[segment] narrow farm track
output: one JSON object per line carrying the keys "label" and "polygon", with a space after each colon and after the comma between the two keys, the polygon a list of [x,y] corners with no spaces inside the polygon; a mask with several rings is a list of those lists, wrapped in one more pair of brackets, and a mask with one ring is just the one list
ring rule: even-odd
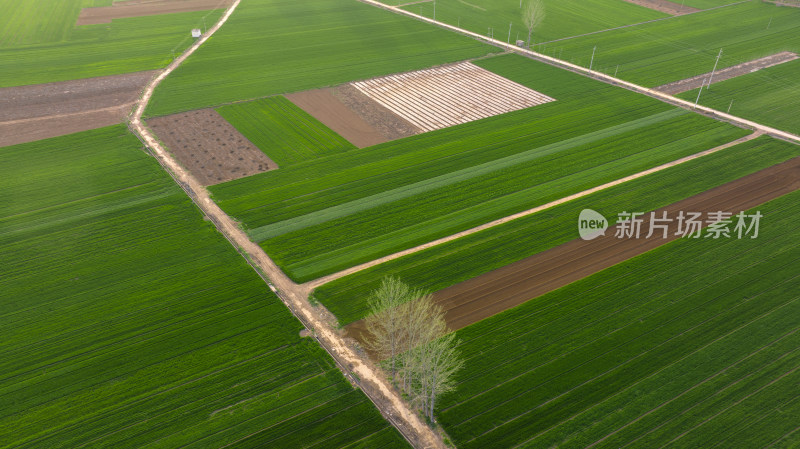
{"label": "narrow farm track", "polygon": [[381,412],[416,448],[445,448],[444,443],[408,406],[380,373],[376,371],[367,359],[356,353],[308,302],[309,287],[293,283],[257,244],[253,243],[234,221],[213,202],[204,186],[178,163],[143,122],[142,117],[157,86],[213,35],[228,19],[242,0],[235,0],[215,25],[148,84],[139,100],[129,120],[130,127],[164,168],[187,193],[218,229],[242,254],[257,270],[271,281],[270,285],[294,315],[310,329],[322,347],[342,366],[348,367],[351,373],[356,375],[363,390]]}

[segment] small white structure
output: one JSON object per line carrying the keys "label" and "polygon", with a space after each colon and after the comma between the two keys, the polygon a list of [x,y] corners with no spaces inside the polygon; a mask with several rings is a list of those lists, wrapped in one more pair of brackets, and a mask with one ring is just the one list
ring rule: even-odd
{"label": "small white structure", "polygon": [[522,40],[518,40],[517,39],[516,44],[518,47],[523,47],[523,49],[526,45],[526,42]]}
{"label": "small white structure", "polygon": [[202,35],[202,31],[199,29],[192,29],[191,32],[193,38],[200,38]]}

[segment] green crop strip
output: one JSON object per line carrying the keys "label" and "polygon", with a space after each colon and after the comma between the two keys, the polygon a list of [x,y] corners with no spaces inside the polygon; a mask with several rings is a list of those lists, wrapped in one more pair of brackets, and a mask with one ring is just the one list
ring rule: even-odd
{"label": "green crop strip", "polygon": [[280,96],[222,107],[217,109],[220,114],[283,169],[293,164],[347,151],[356,147],[285,98]]}
{"label": "green crop strip", "polygon": [[796,146],[764,137],[757,139],[693,161],[620,185],[490,229],[389,262],[337,280],[318,288],[314,296],[337,316],[342,325],[362,318],[366,312],[365,297],[385,276],[394,275],[411,284],[435,291],[455,284],[577,238],[575,223],[579,212],[585,208],[591,208],[611,218],[623,210],[649,211],[672,203],[770,166],[800,155]]}
{"label": "green crop strip", "polygon": [[249,234],[253,240],[259,241],[349,215],[391,202],[400,200],[435,189],[445,187],[493,172],[503,170],[525,162],[530,162],[577,146],[589,144],[598,140],[610,138],[634,130],[659,123],[689,113],[680,109],[675,109],[639,119],[542,147],[522,152],[514,155],[428,179],[420,182],[395,189],[291,219],[251,230]]}
{"label": "green crop strip", "polygon": [[226,240],[208,222],[123,125],[0,149],[0,188],[7,193],[0,202],[0,320],[2,324],[0,391],[0,433],[3,447],[73,448],[88,445],[119,448],[233,447],[409,447],[402,437],[385,421],[364,394],[350,386],[329,357],[312,339],[301,339],[298,334],[302,327]]}

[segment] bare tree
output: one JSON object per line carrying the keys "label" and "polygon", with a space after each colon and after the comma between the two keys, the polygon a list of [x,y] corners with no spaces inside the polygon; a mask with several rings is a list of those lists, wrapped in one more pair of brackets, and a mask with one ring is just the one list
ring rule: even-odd
{"label": "bare tree", "polygon": [[391,368],[392,380],[396,381],[396,372],[402,376],[402,388],[410,397],[413,403],[421,409],[432,420],[437,397],[453,389],[453,376],[463,365],[456,351],[457,342],[454,334],[450,334],[445,321],[443,308],[435,303],[431,295],[409,287],[395,278],[387,278],[368,300],[372,314],[365,321],[368,334],[367,345],[381,360],[385,360]]}
{"label": "bare tree", "polygon": [[456,349],[460,342],[456,338],[455,334],[451,333],[427,343],[428,348],[426,352],[428,353],[429,360],[427,376],[429,380],[428,387],[429,402],[428,407],[428,417],[433,421],[433,414],[437,397],[454,389],[455,385],[454,378],[454,374],[463,367],[463,362],[460,358]]}
{"label": "bare tree", "polygon": [[522,13],[522,20],[528,30],[527,48],[530,48],[531,39],[534,29],[538,27],[544,19],[545,15],[545,9],[542,0],[529,0]]}
{"label": "bare tree", "polygon": [[412,298],[412,293],[408,286],[397,278],[389,277],[383,280],[380,287],[368,298],[367,303],[371,314],[365,319],[365,326],[367,334],[366,343],[367,348],[376,354],[382,360],[389,360],[392,379],[394,382],[396,370],[396,362],[399,354],[405,350],[402,345],[405,338],[404,321],[402,317],[405,309],[404,304]]}

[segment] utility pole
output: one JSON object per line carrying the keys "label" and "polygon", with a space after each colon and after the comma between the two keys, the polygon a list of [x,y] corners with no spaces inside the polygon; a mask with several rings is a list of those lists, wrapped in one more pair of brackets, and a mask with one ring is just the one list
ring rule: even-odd
{"label": "utility pole", "polygon": [[710,88],[711,80],[712,80],[716,69],[720,58],[722,54],[722,49],[720,49],[713,69],[709,80],[708,86],[706,86],[706,90]]}
{"label": "utility pole", "polygon": [[733,103],[733,99],[732,99],[729,105],[729,108],[727,109],[727,113],[729,113],[731,109]]}
{"label": "utility pole", "polygon": [[771,17],[767,27],[767,29],[769,29],[771,25],[771,23],[773,19],[773,17]]}
{"label": "utility pole", "polygon": [[590,63],[589,70],[591,70],[592,69],[594,56],[595,56],[596,46],[595,46],[593,50],[593,51]]}
{"label": "utility pole", "polygon": [[436,0],[434,0],[433,5],[433,19],[435,22],[436,18]]}
{"label": "utility pole", "polygon": [[703,83],[702,83],[696,99],[695,105],[695,109],[696,108],[699,102],[700,94],[701,94],[706,81],[706,79],[704,79]]}
{"label": "utility pole", "polygon": [[512,26],[513,22],[511,22],[509,26],[508,36],[507,40],[507,44],[510,44],[510,39]]}
{"label": "utility pole", "polygon": [[619,66],[620,65],[617,65],[614,75],[614,77],[616,77],[618,72]]}

